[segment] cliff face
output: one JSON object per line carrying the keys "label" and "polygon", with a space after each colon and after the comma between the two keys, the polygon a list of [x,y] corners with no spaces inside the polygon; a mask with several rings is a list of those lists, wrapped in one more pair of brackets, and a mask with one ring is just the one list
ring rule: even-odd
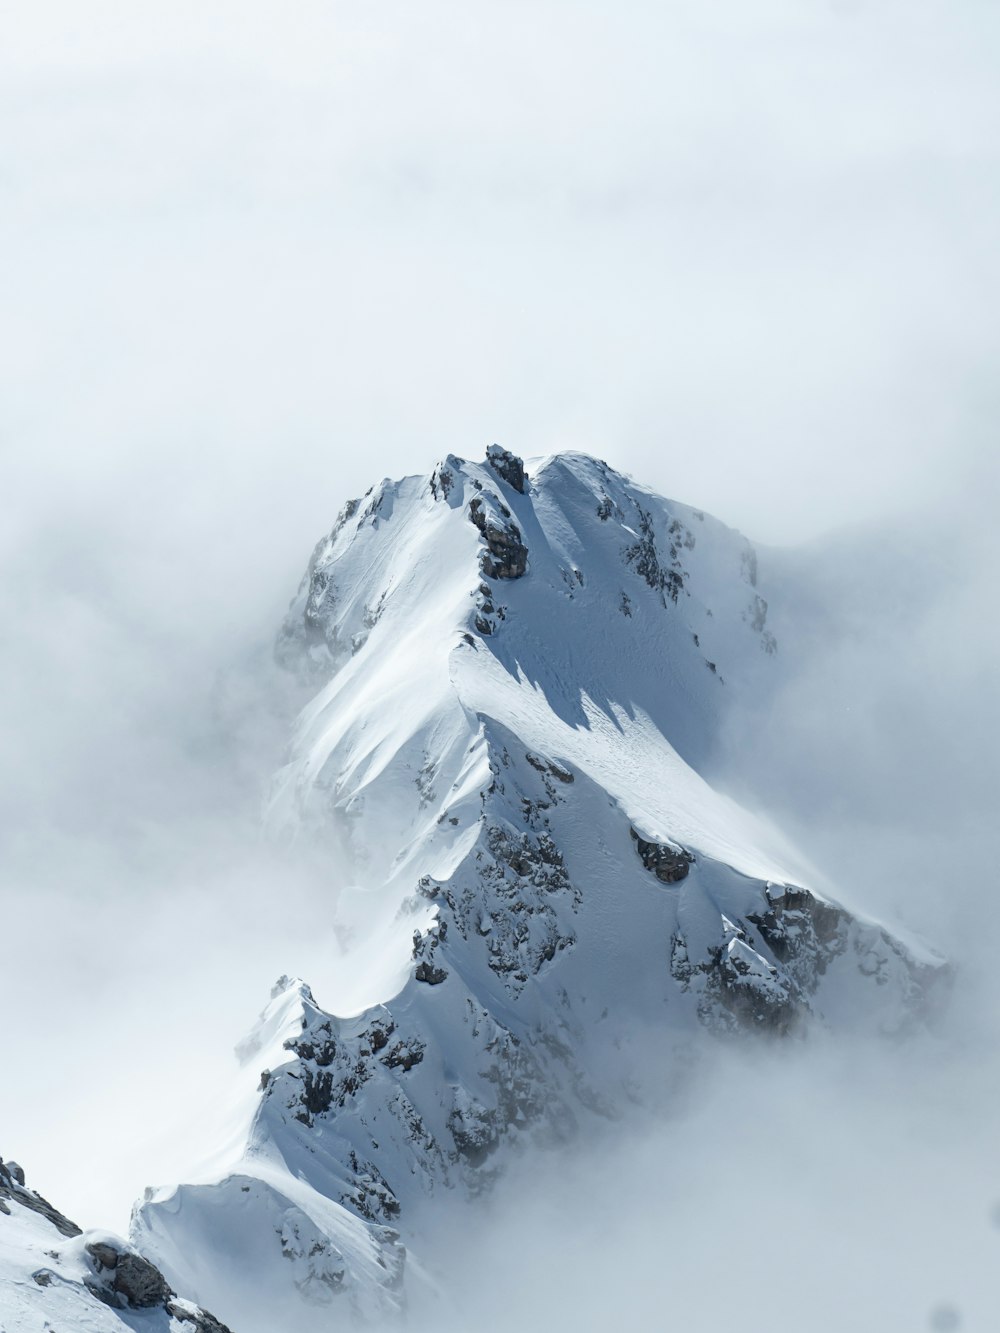
{"label": "cliff face", "polygon": [[[589,457],[559,455],[527,473],[519,459],[494,448],[482,465],[448,457],[431,476],[384,484],[345,507],[331,534],[320,541],[278,639],[278,658],[317,690],[295,729],[289,762],[276,779],[269,820],[283,834],[324,840],[332,869],[360,906],[350,927],[370,954],[368,1005],[351,1019],[323,1009],[305,983],[283,979],[240,1054],[259,1096],[230,1168],[211,1181],[155,1192],[136,1211],[134,1238],[157,1264],[250,1333],[291,1300],[302,1303],[297,1329],[327,1328],[331,1305],[374,1317],[402,1308],[406,1238],[448,1191],[481,1192],[515,1151],[565,1139],[643,1095],[643,1072],[668,1066],[676,1045],[714,1035],[790,1037],[816,1024],[897,1032],[916,1016],[941,962],[810,886],[792,850],[709,784],[711,754],[729,710],[752,695],[782,655],[768,627],[768,606],[783,590],[763,586],[756,553],[746,539],[696,510],[663,500]],[[233,1228],[256,1257],[252,1278],[231,1256]],[[192,1251],[217,1257],[195,1274]]]}

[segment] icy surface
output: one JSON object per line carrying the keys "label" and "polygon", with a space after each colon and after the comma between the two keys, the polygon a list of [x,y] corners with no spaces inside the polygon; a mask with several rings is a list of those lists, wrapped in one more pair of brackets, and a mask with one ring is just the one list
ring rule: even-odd
{"label": "icy surface", "polygon": [[295,1301],[297,1329],[329,1328],[330,1306],[373,1318],[402,1308],[407,1285],[404,1240],[419,1249],[422,1215],[448,1191],[479,1193],[524,1146],[563,1141],[645,1093],[680,1044],[716,1034],[794,1037],[810,1025],[891,1033],[916,1020],[941,961],[821,893],[783,838],[712,787],[712,758],[727,717],[766,687],[783,651],[769,628],[782,586],[763,586],[756,552],[744,537],[698,511],[663,500],[591,458],[570,453],[528,465],[495,448],[481,465],[449,457],[429,476],[384,483],[347,507],[316,549],[278,640],[279,659],[316,691],[298,721],[287,764],[276,779],[267,819],[277,837],[322,839],[340,888],[338,927],[364,957],[363,983],[315,999],[307,984],[283,978],[240,1053],[245,1079],[226,1151],[191,1183],[151,1192],[136,1211],[133,1237],[175,1283],[248,1333],[275,1327],[276,1312]]}

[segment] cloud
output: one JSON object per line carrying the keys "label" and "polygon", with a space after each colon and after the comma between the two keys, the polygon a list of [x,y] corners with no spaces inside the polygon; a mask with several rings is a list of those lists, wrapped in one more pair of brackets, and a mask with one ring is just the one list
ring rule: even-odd
{"label": "cloud", "polygon": [[[988,368],[995,359],[997,156],[989,131],[997,96],[989,54],[997,18],[982,5],[815,4],[573,6],[541,4],[406,7],[229,5],[138,14],[122,3],[91,6],[85,26],[67,4],[33,5],[7,50],[4,242],[19,260],[8,301],[5,349],[15,441],[41,454],[70,448],[117,472],[138,456],[185,475],[192,455],[206,475],[299,504],[298,522],[311,530],[339,495],[369,485],[369,458],[390,472],[427,467],[441,452],[477,450],[494,438],[530,454],[564,441],[610,454],[664,488],[780,539],[912,501],[947,482],[955,439],[987,442]],[[301,476],[330,476],[327,503],[303,510]]]}
{"label": "cloud", "polygon": [[[995,1295],[991,1281],[1000,1235],[989,1219],[998,1183],[982,1170],[992,1136],[989,1108],[997,1092],[996,1072],[931,1041],[915,1052],[816,1045],[780,1050],[722,1048],[694,1077],[686,1098],[665,1114],[612,1126],[603,1140],[549,1155],[508,1178],[491,1201],[449,1218],[434,1240],[449,1257],[446,1271],[434,1273],[451,1296],[414,1320],[417,1329],[539,1330],[563,1325],[589,1333],[615,1324],[632,1329],[741,1329],[749,1333],[789,1333],[804,1326],[821,1333],[853,1327],[888,1331],[990,1326]],[[958,1322],[939,1324],[946,1309]]]}

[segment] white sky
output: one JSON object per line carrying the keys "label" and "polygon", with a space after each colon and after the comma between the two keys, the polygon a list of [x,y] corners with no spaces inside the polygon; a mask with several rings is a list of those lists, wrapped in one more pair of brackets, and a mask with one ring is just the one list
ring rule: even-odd
{"label": "white sky", "polygon": [[42,458],[98,505],[113,484],[152,507],[206,487],[215,515],[229,505],[260,520],[276,504],[295,506],[290,523],[306,539],[349,490],[365,489],[375,474],[425,470],[444,450],[475,454],[494,438],[524,454],[582,446],[769,539],[792,538],[963,482],[970,452],[988,438],[996,351],[1000,13],[992,3],[778,0],[451,3],[51,3],[7,5],[0,48],[0,238],[6,258],[2,353],[7,448],[28,456],[21,485],[38,487]]}

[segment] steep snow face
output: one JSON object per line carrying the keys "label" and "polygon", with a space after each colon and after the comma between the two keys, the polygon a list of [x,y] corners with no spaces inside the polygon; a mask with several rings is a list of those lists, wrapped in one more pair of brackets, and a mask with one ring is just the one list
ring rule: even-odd
{"label": "steep snow face", "polygon": [[229,1333],[226,1327],[200,1307],[176,1296],[161,1272],[133,1248],[113,1235],[93,1231],[85,1233],[27,1185],[19,1165],[0,1161],[0,1325],[6,1333],[50,1333],[63,1328],[85,1333],[121,1333],[123,1327],[140,1327],[152,1333]]}
{"label": "steep snow face", "polygon": [[[449,457],[428,477],[386,483],[344,509],[331,534],[320,542],[278,640],[279,659],[316,686],[274,790],[269,819],[286,836],[324,837],[342,887],[337,913],[368,963],[364,988],[316,999],[301,982],[281,982],[255,1036],[240,1049],[257,1092],[237,1153],[206,1180],[150,1196],[136,1212],[135,1236],[173,1278],[249,1330],[270,1326],[242,1265],[225,1266],[236,1233],[273,1301],[302,1297],[304,1313],[344,1299],[371,1313],[399,1306],[402,1253],[398,1234],[419,1235],[421,1213],[448,1189],[477,1193],[524,1144],[560,1141],[650,1092],[680,1043],[700,1032],[792,1034],[809,1022],[896,1032],[917,1013],[940,962],[809,888],[793,850],[709,783],[711,751],[730,706],[759,689],[782,651],[768,629],[769,603],[782,589],[759,587],[756,553],[743,537],[697,511],[661,499],[589,457],[562,454],[529,468],[495,447],[481,465]],[[205,1272],[192,1270],[191,1253],[206,1255]]]}

